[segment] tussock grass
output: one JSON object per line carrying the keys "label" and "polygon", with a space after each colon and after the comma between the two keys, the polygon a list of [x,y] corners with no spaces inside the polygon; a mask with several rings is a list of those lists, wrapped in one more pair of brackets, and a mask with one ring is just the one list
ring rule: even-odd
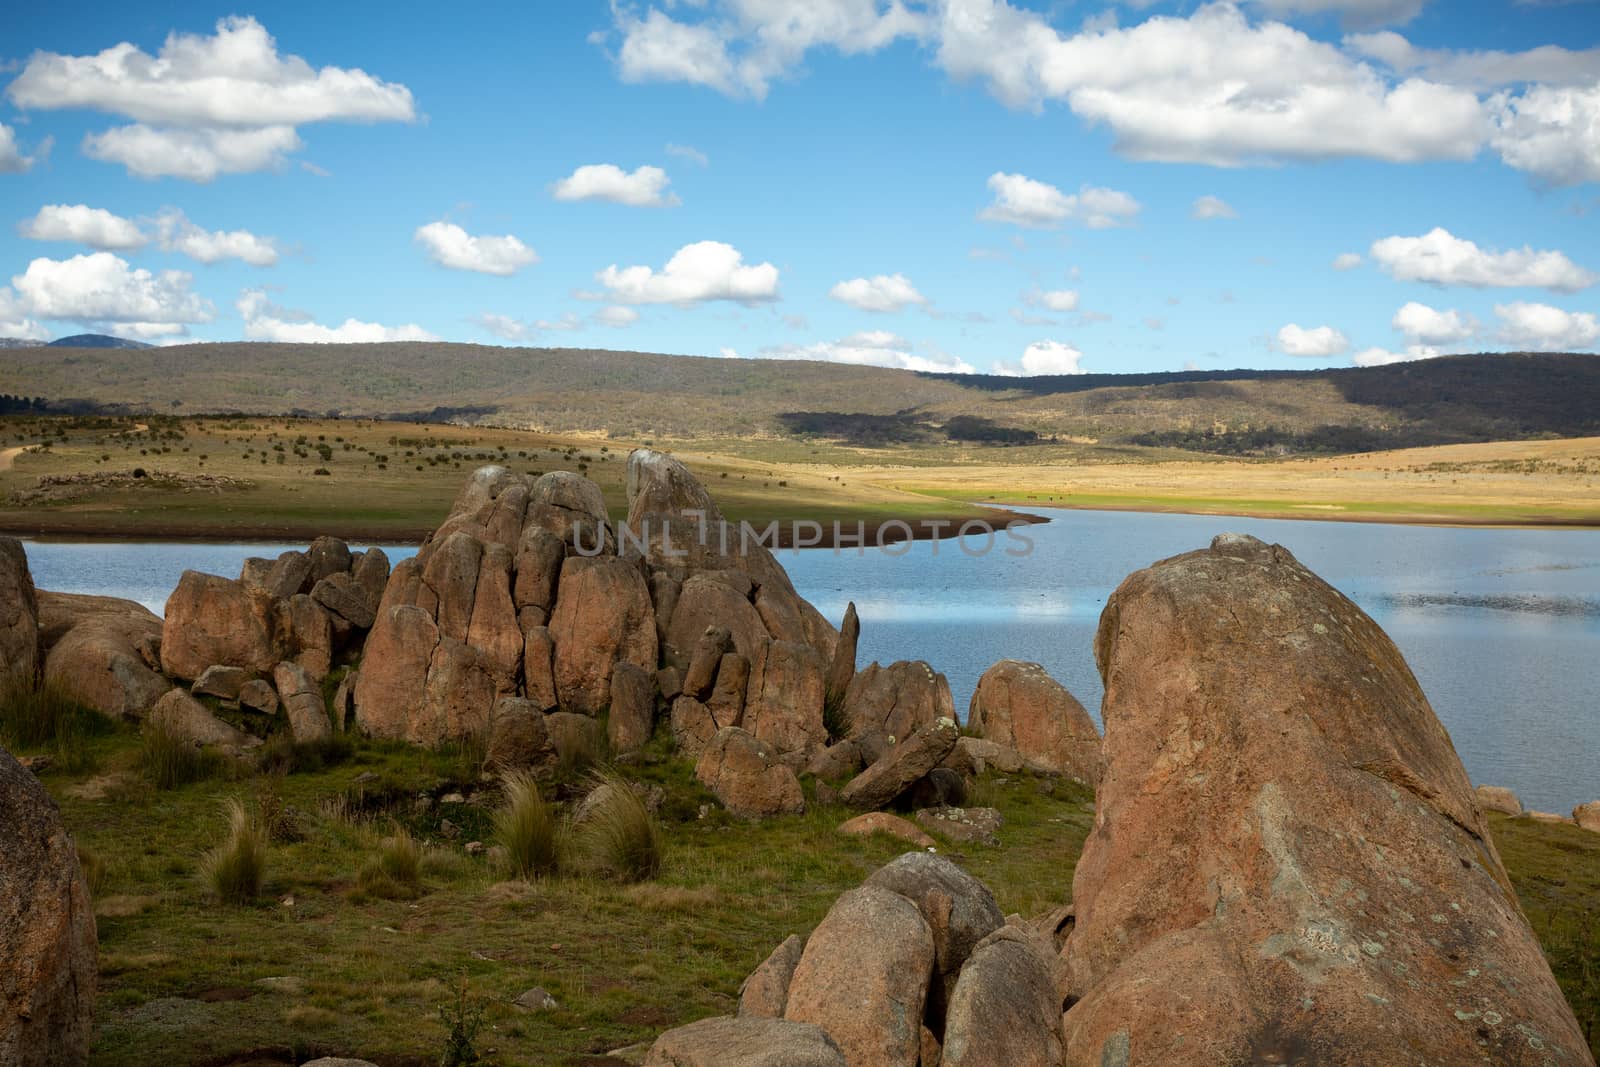
{"label": "tussock grass", "polygon": [[231,799],[223,806],[229,827],[223,841],[203,858],[200,869],[203,877],[218,900],[226,904],[242,905],[252,903],[260,894],[267,862],[269,835],[258,819],[238,799]]}
{"label": "tussock grass", "polygon": [[825,698],[822,714],[825,729],[830,742],[838,741],[848,736],[852,727],[851,719],[846,708],[844,698],[841,696]]}
{"label": "tussock grass", "polygon": [[110,732],[112,723],[84,704],[67,688],[51,680],[36,681],[13,672],[0,685],[0,740],[8,750],[47,749],[63,772],[76,773],[93,769],[94,761],[88,745],[90,738]]}
{"label": "tussock grass", "polygon": [[281,774],[314,773],[349,761],[354,751],[354,746],[348,735],[339,733],[315,741],[297,742],[286,730],[271,736],[257,752],[255,761],[258,772],[265,774]]}
{"label": "tussock grass", "polygon": [[170,790],[220,775],[225,767],[225,759],[219,754],[196,745],[176,733],[159,721],[147,721],[142,728],[139,761],[147,778],[158,790]]}
{"label": "tussock grass", "polygon": [[405,827],[395,824],[392,834],[381,840],[377,853],[364,864],[358,876],[358,886],[364,894],[385,899],[415,899],[421,892],[422,847]]}
{"label": "tussock grass", "polygon": [[656,822],[643,801],[624,779],[609,773],[598,773],[593,778],[594,785],[584,804],[584,816],[573,831],[575,849],[587,870],[624,881],[643,881],[654,877],[661,868],[663,851],[661,837]]}
{"label": "tussock grass", "polygon": [[107,874],[105,866],[96,853],[80,844],[76,846],[77,859],[91,897],[96,898],[101,896],[107,881]]}
{"label": "tussock grass", "polygon": [[536,780],[526,773],[514,773],[502,779],[504,801],[493,817],[496,842],[505,848],[511,875],[526,879],[553,875],[560,869],[564,842],[561,825],[541,795]]}

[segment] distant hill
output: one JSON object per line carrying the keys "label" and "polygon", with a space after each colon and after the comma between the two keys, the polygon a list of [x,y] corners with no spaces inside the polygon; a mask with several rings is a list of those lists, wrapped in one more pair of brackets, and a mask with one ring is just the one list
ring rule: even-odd
{"label": "distant hill", "polygon": [[108,349],[124,349],[137,350],[148,349],[154,346],[147,343],[103,334],[79,334],[61,338],[47,343],[49,347]]}
{"label": "distant hill", "polygon": [[342,415],[526,427],[554,431],[597,431],[637,440],[778,437],[840,441],[865,447],[924,447],[954,440],[981,447],[1020,447],[1034,440],[1067,437],[1111,444],[1172,447],[1226,454],[1325,453],[1529,437],[1600,435],[1600,357],[1575,354],[1488,354],[1448,357],[1376,368],[1293,371],[1247,370],[1028,378],[944,375],[806,361],[720,359],[630,352],[403,342],[333,346],[250,343],[167,346],[131,353],[122,349],[52,347],[0,367],[0,393],[46,398],[56,411]]}

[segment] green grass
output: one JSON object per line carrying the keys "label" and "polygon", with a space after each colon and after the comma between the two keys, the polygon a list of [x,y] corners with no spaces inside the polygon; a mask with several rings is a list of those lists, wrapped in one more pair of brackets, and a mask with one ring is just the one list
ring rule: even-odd
{"label": "green grass", "polygon": [[67,689],[51,681],[34,681],[14,675],[0,683],[0,744],[13,753],[47,755],[59,772],[74,773],[93,769],[95,761],[91,739],[111,734],[114,724],[77,700]]}
{"label": "green grass", "polygon": [[219,753],[197,746],[158,721],[147,721],[140,730],[140,763],[146,777],[159,790],[172,790],[196,782],[223,775],[228,769],[228,759]]}
{"label": "green grass", "polygon": [[225,835],[218,845],[206,855],[200,866],[201,875],[215,897],[224,904],[246,905],[254,902],[260,893],[265,876],[270,835],[256,814],[249,811],[242,802],[234,797],[223,806],[228,826]]}
{"label": "green grass", "polygon": [[573,849],[589,871],[626,882],[637,882],[656,877],[662,866],[662,844],[656,822],[643,801],[626,780],[612,771],[595,774],[585,805],[585,815],[572,832]]}
{"label": "green grass", "polygon": [[527,879],[552,876],[561,868],[564,843],[561,826],[555,814],[541,796],[538,782],[526,773],[513,773],[502,778],[503,799],[493,818],[496,842],[505,850],[507,864],[513,877]]}

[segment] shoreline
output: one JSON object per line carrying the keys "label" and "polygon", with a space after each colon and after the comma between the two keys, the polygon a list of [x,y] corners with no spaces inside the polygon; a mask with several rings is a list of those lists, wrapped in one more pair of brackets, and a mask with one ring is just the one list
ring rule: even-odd
{"label": "shoreline", "polygon": [[[1589,517],[1568,518],[1555,516],[1511,518],[1446,516],[1421,511],[1381,514],[1349,511],[1339,507],[1291,506],[1281,510],[1220,506],[1200,508],[1156,503],[1122,504],[1098,500],[1092,503],[1075,504],[1067,500],[1057,499],[1048,503],[1051,509],[1082,511],[1124,512],[1269,519],[1292,521],[1319,521],[1474,529],[1558,529],[1587,530],[1600,529],[1600,511]],[[1040,506],[1037,501],[1011,503],[1006,501],[994,501],[1000,507]]]}

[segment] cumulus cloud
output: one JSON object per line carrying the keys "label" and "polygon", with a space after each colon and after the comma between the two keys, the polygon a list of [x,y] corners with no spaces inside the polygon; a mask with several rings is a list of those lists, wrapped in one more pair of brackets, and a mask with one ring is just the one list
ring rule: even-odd
{"label": "cumulus cloud", "polygon": [[659,271],[643,264],[621,268],[613,264],[596,273],[596,278],[607,290],[611,299],[623,304],[671,303],[685,306],[707,301],[724,300],[750,304],[773,300],[778,296],[779,270],[768,261],[755,266],[745,264],[741,253],[731,245],[714,241],[700,241],[680,248]]}
{"label": "cumulus cloud", "polygon": [[1191,217],[1197,220],[1230,219],[1239,217],[1237,211],[1230,205],[1218,197],[1211,195],[1204,195],[1195,200],[1192,206]]}
{"label": "cumulus cloud", "polygon": [[1369,348],[1352,355],[1352,364],[1363,367],[1381,366],[1395,363],[1434,358],[1446,354],[1435,346],[1413,344],[1400,351],[1393,351],[1378,347]]}
{"label": "cumulus cloud", "polygon": [[1332,262],[1333,269],[1340,271],[1346,271],[1358,268],[1364,262],[1362,257],[1359,253],[1348,252],[1337,255]]}
{"label": "cumulus cloud", "polygon": [[1552,351],[1593,349],[1600,341],[1600,319],[1594,313],[1572,312],[1540,303],[1515,302],[1495,307],[1495,314],[1502,321],[1496,336],[1503,343],[1518,349]]}
{"label": "cumulus cloud", "polygon": [[1508,165],[1560,186],[1600,180],[1600,74],[1595,75],[1594,84],[1584,88],[1557,88],[1534,86],[1518,97],[1503,94],[1495,99],[1497,111],[1491,143]]}
{"label": "cumulus cloud", "polygon": [[1560,292],[1577,292],[1600,281],[1600,275],[1578,266],[1564,254],[1555,250],[1536,251],[1529,247],[1501,252],[1482,249],[1473,241],[1461,238],[1440,227],[1418,237],[1390,236],[1374,242],[1369,253],[1378,264],[1398,280],[1475,287],[1535,287]]}
{"label": "cumulus cloud", "polygon": [[438,336],[413,323],[395,327],[348,318],[341,325],[330,327],[316,323],[305,313],[282,308],[272,303],[262,289],[248,289],[241,292],[235,306],[244,321],[246,336],[252,340],[292,343],[372,343],[394,341],[438,341]]}
{"label": "cumulus cloud", "polygon": [[14,131],[10,126],[0,123],[0,174],[27,172],[48,150],[50,142],[46,139],[33,157],[24,155],[16,141]]}
{"label": "cumulus cloud", "polygon": [[1053,185],[1016,174],[996,172],[986,182],[995,200],[979,213],[981,219],[1032,228],[1052,228],[1068,221],[1077,221],[1093,229],[1110,228],[1130,223],[1142,209],[1140,203],[1126,192],[1084,185],[1077,194],[1066,194]]}
{"label": "cumulus cloud", "polygon": [[838,282],[828,291],[831,298],[861,310],[880,313],[897,312],[911,305],[926,305],[926,299],[904,275],[897,273],[891,275],[877,275],[870,278],[863,277]]}
{"label": "cumulus cloud", "polygon": [[1080,350],[1068,343],[1051,340],[1042,340],[1027,345],[1019,363],[997,363],[993,371],[997,374],[1010,377],[1045,375],[1076,375],[1088,372],[1079,365],[1083,355]]}
{"label": "cumulus cloud", "polygon": [[179,210],[171,209],[160,214],[156,220],[157,238],[161,248],[185,254],[202,263],[210,264],[227,259],[236,259],[254,266],[271,266],[277,263],[280,254],[274,238],[258,236],[248,230],[208,231],[192,222]]}
{"label": "cumulus cloud", "polygon": [[940,373],[975,373],[977,368],[960,358],[939,352],[921,354],[902,348],[862,342],[862,335],[853,335],[838,341],[799,345],[785,344],[762,348],[757,354],[761,358],[820,361]]}
{"label": "cumulus cloud", "polygon": [[476,236],[468,234],[461,226],[440,220],[419,227],[413,238],[422,245],[432,260],[442,267],[508,277],[522,268],[538,261],[536,252],[513,235],[491,236]]}
{"label": "cumulus cloud", "polygon": [[552,184],[551,191],[555,199],[565,201],[599,200],[637,207],[661,207],[676,206],[681,203],[678,197],[666,189],[671,180],[662,169],[652,166],[641,166],[629,173],[610,163],[579,166],[571,175]]}
{"label": "cumulus cloud", "polygon": [[105,210],[81,204],[75,205],[56,204],[42,206],[34,216],[20,223],[18,229],[19,235],[33,240],[74,242],[102,250],[130,250],[145,247],[151,239],[136,222]]}
{"label": "cumulus cloud", "polygon": [[1471,316],[1455,310],[1441,311],[1415,301],[1407,303],[1397,310],[1392,320],[1392,326],[1414,343],[1437,344],[1461,341],[1476,335],[1477,325]]}
{"label": "cumulus cloud", "polygon": [[1551,86],[1586,86],[1600,79],[1600,48],[1572,50],[1550,44],[1522,51],[1425,49],[1414,47],[1401,33],[1386,32],[1348,35],[1343,42],[1349,51],[1376,61],[1399,74],[1424,77],[1431,81],[1483,91],[1529,83]]}
{"label": "cumulus cloud", "polygon": [[209,302],[191,290],[192,275],[174,270],[157,273],[132,267],[117,255],[101,251],[60,260],[34,258],[24,273],[13,277],[9,288],[0,289],[0,319],[15,323],[18,318],[66,321],[125,335],[152,336],[184,333],[187,325],[210,321],[215,313]]}
{"label": "cumulus cloud", "polygon": [[126,117],[133,123],[86,136],[83,150],[92,157],[121,163],[139,177],[173,176],[207,182],[219,174],[259,170],[282,165],[285,155],[302,147],[295,127],[322,121],[412,121],[416,115],[411,92],[403,85],[385,82],[361,70],[328,66],[317,69],[298,56],[278,54],[276,41],[254,17],[220,19],[212,36],[172,32],[154,57],[127,41],[84,57],[36,51],[6,91],[13,104],[24,109],[88,109]]}
{"label": "cumulus cloud", "polygon": [[1339,330],[1327,325],[1311,328],[1304,328],[1293,322],[1282,327],[1277,333],[1272,346],[1286,355],[1311,358],[1323,358],[1340,354],[1349,348],[1348,338]]}

